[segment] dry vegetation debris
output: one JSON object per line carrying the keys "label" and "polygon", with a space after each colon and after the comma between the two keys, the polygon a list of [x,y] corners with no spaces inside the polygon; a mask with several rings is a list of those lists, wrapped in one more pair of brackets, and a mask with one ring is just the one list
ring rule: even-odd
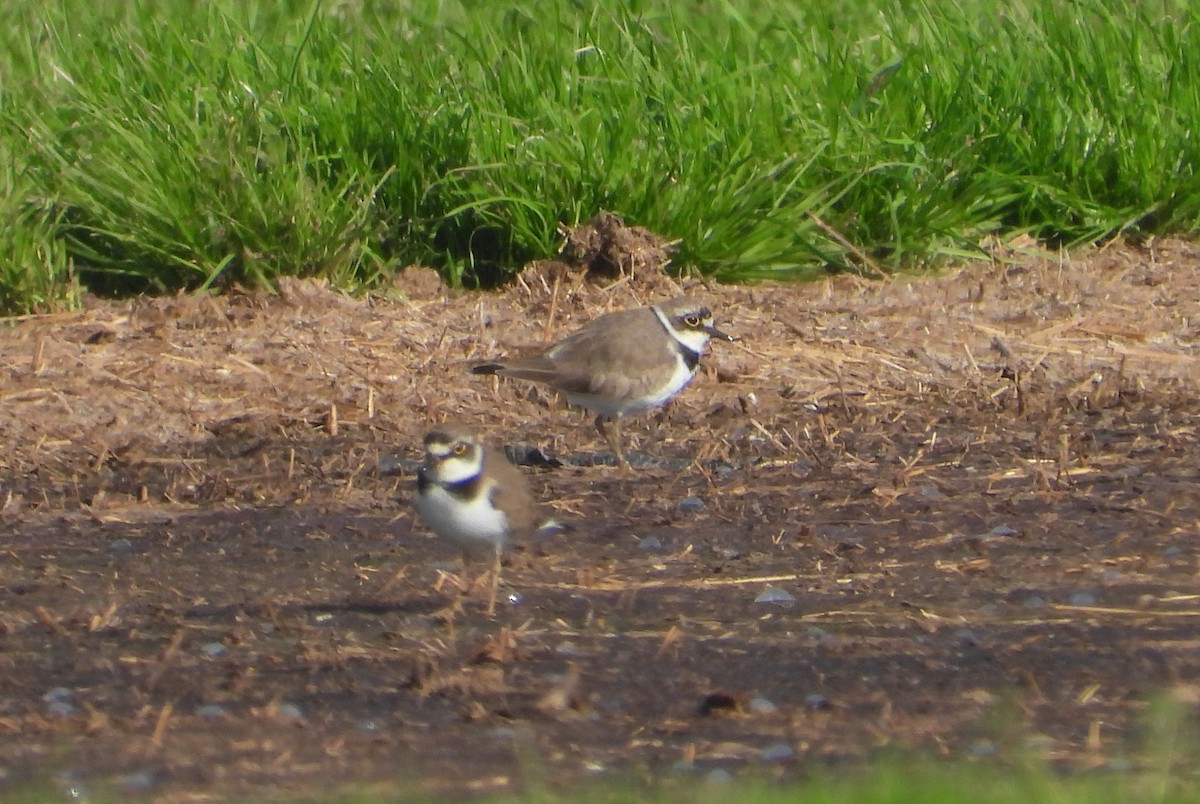
{"label": "dry vegetation debris", "polygon": [[[526,740],[563,777],[624,762],[741,762],[783,742],[795,758],[859,756],[879,745],[960,752],[1001,700],[1015,700],[1026,732],[1044,735],[1050,757],[1097,764],[1127,735],[1149,690],[1196,675],[1196,476],[1200,247],[1174,241],[1072,254],[1019,253],[937,276],[868,281],[842,276],[807,285],[714,286],[633,265],[604,278],[563,263],[539,264],[499,294],[451,292],[420,268],[403,273],[394,296],[350,299],[312,282],[286,281],[278,293],[92,302],[79,312],[14,320],[0,333],[3,552],[0,630],[7,643],[0,689],[0,751],[16,768],[62,759],[99,775],[153,771],[156,788],[175,792],[390,778],[396,756],[409,756],[431,791],[515,784],[512,739]],[[559,408],[542,390],[468,376],[467,362],[550,339],[605,311],[649,303],[682,290],[705,298],[738,344],[714,344],[700,374],[665,414],[627,425],[648,456],[633,479],[589,460],[603,446],[585,415]],[[505,577],[521,600],[489,623],[470,599],[453,614],[449,584],[434,590],[451,557],[410,516],[411,473],[422,431],[446,417],[474,424],[496,442],[534,444],[566,465],[535,473],[536,486],[577,528],[516,555]],[[766,585],[788,590],[794,603],[754,603]],[[46,711],[49,687],[69,690],[56,715]]]}

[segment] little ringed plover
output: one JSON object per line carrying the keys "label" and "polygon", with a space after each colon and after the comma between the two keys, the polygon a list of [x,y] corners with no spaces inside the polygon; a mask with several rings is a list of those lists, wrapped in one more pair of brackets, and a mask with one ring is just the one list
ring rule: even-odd
{"label": "little ringed plover", "polygon": [[682,296],[647,307],[623,310],[599,316],[565,338],[532,355],[511,359],[501,359],[475,365],[470,370],[477,374],[492,374],[545,384],[565,396],[568,402],[596,413],[596,427],[606,439],[621,464],[628,466],[621,447],[620,426],[622,417],[661,406],[688,384],[711,337],[732,342],[734,338],[715,327],[710,309],[690,297]]}
{"label": "little ringed plover", "polygon": [[538,520],[537,506],[525,475],[497,450],[487,446],[470,431],[457,426],[442,426],[430,430],[424,437],[424,462],[418,470],[416,508],[419,515],[438,536],[453,543],[463,550],[464,562],[470,554],[491,550],[494,560],[488,610],[489,615],[494,614],[502,550],[512,540],[523,539],[533,534]]}

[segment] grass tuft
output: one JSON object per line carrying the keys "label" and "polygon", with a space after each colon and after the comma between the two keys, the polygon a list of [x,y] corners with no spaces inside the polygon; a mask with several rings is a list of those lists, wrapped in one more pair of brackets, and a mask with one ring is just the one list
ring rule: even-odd
{"label": "grass tuft", "polygon": [[979,251],[982,238],[1026,233],[1065,245],[1111,237],[1194,232],[1200,221],[1199,144],[1191,128],[1200,114],[1200,9],[1178,0],[1133,4],[1111,0],[950,3],[946,0],[882,0],[842,4],[723,0],[698,11],[666,2],[484,4],[417,0],[407,4],[153,0],[131,4],[1,2],[10,21],[0,39],[0,156],[3,160],[0,310],[19,311],[72,303],[80,284],[106,294],[245,284],[270,287],[282,274],[322,276],[349,290],[378,286],[407,263],[433,264],[453,283],[501,282],[530,259],[551,256],[559,244],[557,229],[609,209],[681,243],[680,260],[728,282],[866,268],[911,269]]}

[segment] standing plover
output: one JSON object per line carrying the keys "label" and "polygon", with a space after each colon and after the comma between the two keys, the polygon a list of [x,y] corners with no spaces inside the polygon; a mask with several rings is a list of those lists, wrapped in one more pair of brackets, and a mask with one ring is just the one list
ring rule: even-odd
{"label": "standing plover", "polygon": [[489,615],[494,614],[502,550],[511,540],[525,538],[533,534],[539,522],[538,508],[525,475],[500,452],[485,445],[470,431],[456,426],[442,426],[429,431],[424,438],[425,461],[418,470],[416,508],[419,515],[437,535],[454,543],[464,551],[464,561],[469,554],[490,550],[494,560],[488,610]]}
{"label": "standing plover", "polygon": [[621,445],[620,425],[622,417],[663,405],[691,381],[710,338],[735,340],[714,326],[711,311],[701,303],[684,295],[649,307],[625,310],[604,314],[536,354],[507,360],[502,359],[474,365],[470,370],[477,374],[494,374],[542,383],[563,394],[568,402],[596,413],[596,427],[608,442],[620,463],[627,465]]}

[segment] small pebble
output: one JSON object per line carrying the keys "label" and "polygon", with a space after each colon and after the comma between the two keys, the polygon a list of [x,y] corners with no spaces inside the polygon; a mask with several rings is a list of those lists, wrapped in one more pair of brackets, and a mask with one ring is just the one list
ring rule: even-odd
{"label": "small pebble", "polygon": [[55,776],[55,780],[66,798],[73,801],[87,801],[91,799],[90,791],[75,772],[69,770],[60,772]]}
{"label": "small pebble", "polygon": [[657,551],[663,549],[663,542],[658,537],[652,536],[648,536],[639,540],[637,546],[639,550],[646,551]]}
{"label": "small pebble", "polygon": [[1182,549],[1178,547],[1168,547],[1163,552],[1163,556],[1170,558],[1177,557],[1182,555]]}
{"label": "small pebble", "polygon": [[50,702],[47,706],[47,712],[51,715],[58,717],[69,717],[76,714],[79,711],[75,705],[67,701],[60,700],[56,700]]}
{"label": "small pebble", "polygon": [[1029,595],[1023,602],[1024,607],[1033,609],[1045,607],[1046,601],[1040,595]]}
{"label": "small pebble", "polygon": [[277,629],[274,623],[266,622],[260,625],[260,630],[263,634],[268,635],[275,633]]}
{"label": "small pebble", "polygon": [[706,505],[702,499],[693,495],[684,498],[677,503],[677,510],[684,513],[697,513],[706,510]]}
{"label": "small pebble", "polygon": [[817,640],[821,646],[833,646],[839,644],[840,640],[839,637],[818,626],[810,626],[803,631],[807,637]]}
{"label": "small pebble", "polygon": [[733,780],[733,776],[726,768],[713,768],[705,777],[706,783],[723,784],[727,784]]}
{"label": "small pebble", "polygon": [[74,699],[74,692],[68,688],[60,686],[51,689],[44,694],[42,698],[45,702],[68,701]]}
{"label": "small pebble", "polygon": [[1005,524],[1001,524],[991,529],[987,535],[992,536],[1000,536],[1004,537],[1017,535],[1018,531]]}
{"label": "small pebble", "polygon": [[223,717],[227,714],[224,707],[218,704],[205,704],[196,708],[194,713],[198,716],[205,718],[214,719]]}
{"label": "small pebble", "polygon": [[587,653],[575,643],[569,641],[565,641],[558,644],[555,648],[555,652],[560,655],[575,657],[582,657]]}
{"label": "small pebble", "polygon": [[1070,604],[1077,606],[1093,606],[1097,604],[1097,600],[1096,595],[1090,592],[1082,591],[1074,593],[1070,596]]}
{"label": "small pebble", "polygon": [[320,625],[332,625],[335,619],[333,613],[324,612],[314,614],[313,619],[314,623]]}
{"label": "small pebble", "polygon": [[965,628],[960,628],[953,631],[953,637],[961,643],[971,646],[976,646],[980,644],[979,638],[972,630]]}
{"label": "small pebble", "polygon": [[215,605],[205,602],[201,602],[188,609],[187,614],[190,617],[213,617],[220,614],[220,609]]}
{"label": "small pebble", "polygon": [[504,446],[504,452],[511,462],[521,466],[557,468],[563,466],[562,461],[548,455],[535,445],[529,444],[513,444]]}
{"label": "small pebble", "polygon": [[715,548],[714,552],[721,558],[725,560],[735,560],[740,559],[743,555],[743,551],[736,548],[721,547],[719,548]]}
{"label": "small pebble", "polygon": [[760,696],[756,696],[749,701],[748,710],[756,714],[772,714],[776,712],[777,708],[771,701],[764,697]]}
{"label": "small pebble", "polygon": [[807,708],[817,710],[829,708],[830,704],[827,698],[823,694],[817,693],[810,693],[804,696],[804,703]]}
{"label": "small pebble", "polygon": [[496,740],[515,740],[518,736],[517,730],[508,726],[498,726],[488,731],[489,737]]}
{"label": "small pebble", "polygon": [[763,749],[760,753],[760,760],[764,762],[782,762],[791,760],[795,758],[795,751],[788,743],[778,742],[770,745]]}
{"label": "small pebble", "polygon": [[1026,738],[1025,745],[1029,748],[1039,750],[1051,750],[1055,745],[1055,740],[1051,736],[1043,734],[1033,734]]}
{"label": "small pebble", "polygon": [[838,543],[852,540],[855,536],[856,531],[850,528],[838,526],[826,526],[816,531],[814,535],[817,539]]}
{"label": "small pebble", "polygon": [[589,761],[583,761],[583,769],[589,773],[598,774],[607,772],[607,767],[601,763],[596,761]]}
{"label": "small pebble", "polygon": [[754,603],[777,604],[786,604],[794,602],[795,597],[785,590],[772,586],[766,586],[755,599]]}
{"label": "small pebble", "polygon": [[123,538],[119,538],[109,543],[107,549],[112,552],[119,553],[130,552],[133,548],[133,544],[129,539]]}
{"label": "small pebble", "polygon": [[303,715],[299,706],[293,703],[286,702],[279,705],[277,712],[277,716],[283,719],[300,721],[298,720],[303,720]]}
{"label": "small pebble", "polygon": [[919,487],[917,491],[920,496],[929,499],[935,499],[940,498],[943,496],[940,490],[935,486],[928,484]]}
{"label": "small pebble", "polygon": [[224,644],[217,642],[210,642],[200,646],[200,651],[206,655],[212,657],[220,656],[228,652],[228,650]]}
{"label": "small pebble", "polygon": [[977,757],[991,757],[996,756],[998,750],[995,744],[989,740],[980,740],[973,744],[970,749],[971,755]]}
{"label": "small pebble", "polygon": [[403,460],[399,455],[385,454],[380,454],[378,461],[378,469],[380,474],[384,476],[404,474],[405,470],[405,465]]}
{"label": "small pebble", "polygon": [[130,793],[145,793],[150,791],[154,787],[155,781],[155,777],[153,773],[149,771],[143,770],[133,772],[122,776],[115,780],[115,785],[125,792]]}

